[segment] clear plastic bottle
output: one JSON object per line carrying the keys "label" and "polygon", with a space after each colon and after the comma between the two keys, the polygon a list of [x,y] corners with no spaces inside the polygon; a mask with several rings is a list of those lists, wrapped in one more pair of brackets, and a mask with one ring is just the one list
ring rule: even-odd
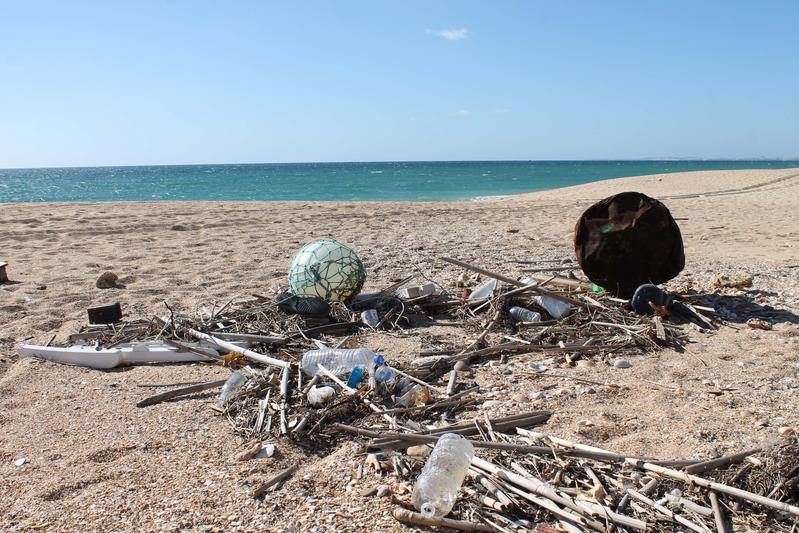
{"label": "clear plastic bottle", "polygon": [[233,372],[223,385],[217,404],[221,407],[225,405],[228,399],[236,392],[243,387],[248,378],[238,371]]}
{"label": "clear plastic bottle", "polygon": [[467,300],[474,301],[484,300],[492,297],[498,285],[498,279],[490,278],[473,289]]}
{"label": "clear plastic bottle", "polygon": [[442,517],[447,515],[451,510],[456,500],[458,492],[466,476],[470,464],[474,455],[474,450],[472,444],[462,436],[448,432],[440,437],[415,484],[412,497],[414,505],[423,515],[430,517]]}
{"label": "clear plastic bottle", "polygon": [[524,308],[516,306],[512,306],[506,311],[510,316],[519,321],[526,322],[541,322],[541,317],[540,313]]}
{"label": "clear plastic bottle", "polygon": [[350,349],[334,348],[325,348],[306,352],[302,359],[301,365],[303,372],[310,376],[320,375],[321,373],[316,364],[320,364],[336,376],[350,373],[354,368],[359,366],[365,369],[371,374],[374,367],[374,359],[376,355],[373,351],[365,348]]}
{"label": "clear plastic bottle", "polygon": [[[569,304],[548,296],[540,295],[535,295],[531,298],[556,320],[561,318],[567,314],[571,308]],[[531,278],[523,278],[519,281],[528,285],[538,283],[537,281]]]}

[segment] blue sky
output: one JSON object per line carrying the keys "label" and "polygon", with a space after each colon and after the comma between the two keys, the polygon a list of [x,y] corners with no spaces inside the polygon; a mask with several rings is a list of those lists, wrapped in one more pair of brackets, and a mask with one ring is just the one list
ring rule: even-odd
{"label": "blue sky", "polygon": [[429,160],[799,157],[799,1],[734,2],[546,1],[503,2],[463,1],[222,2],[218,1],[35,2],[0,3],[0,167],[319,161]]}

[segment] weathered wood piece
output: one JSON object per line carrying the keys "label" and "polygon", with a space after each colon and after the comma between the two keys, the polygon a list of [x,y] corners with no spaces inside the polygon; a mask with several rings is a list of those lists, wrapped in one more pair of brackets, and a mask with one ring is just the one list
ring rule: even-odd
{"label": "weathered wood piece", "polygon": [[392,513],[394,518],[400,522],[417,525],[449,528],[464,531],[470,531],[491,532],[496,531],[494,527],[488,525],[478,524],[466,521],[443,518],[428,517],[416,512],[411,511],[403,508],[396,508]]}
{"label": "weathered wood piece", "polygon": [[136,406],[141,408],[153,405],[172,399],[223,386],[227,379],[222,379],[171,390],[146,398],[137,403]]}

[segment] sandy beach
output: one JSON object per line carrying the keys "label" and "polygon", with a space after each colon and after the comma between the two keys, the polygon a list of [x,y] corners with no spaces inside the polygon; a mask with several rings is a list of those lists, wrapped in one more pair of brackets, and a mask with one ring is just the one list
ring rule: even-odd
{"label": "sandy beach", "polygon": [[[713,279],[724,272],[753,275],[753,287],[729,293],[740,306],[723,309],[729,324],[710,334],[688,329],[691,342],[684,353],[668,350],[631,359],[632,368],[621,370],[603,363],[560,368],[560,374],[623,385],[620,390],[589,390],[577,382],[532,373],[527,360],[514,362],[510,376],[499,366],[479,366],[476,380],[491,396],[490,414],[506,415],[535,406],[556,412],[541,431],[620,452],[664,458],[711,457],[778,441],[778,427],[799,427],[799,256],[799,170],[788,169],[697,172],[634,177],[478,202],[382,203],[246,202],[0,204],[0,260],[8,262],[9,283],[0,285],[0,529],[7,531],[304,531],[317,530],[400,531],[389,499],[361,495],[363,488],[402,481],[369,473],[357,480],[357,443],[344,444],[329,456],[317,457],[281,441],[275,458],[243,463],[232,458],[243,443],[223,417],[208,408],[213,394],[137,409],[134,403],[171,385],[224,378],[229,370],[212,364],[141,366],[103,372],[16,357],[15,344],[60,342],[86,324],[86,307],[120,301],[127,317],[147,318],[165,311],[164,302],[184,310],[275,291],[286,286],[286,270],[294,252],[309,240],[331,236],[355,248],[368,269],[367,290],[384,287],[418,270],[446,286],[463,271],[437,259],[448,254],[514,276],[523,274],[517,260],[573,258],[573,228],[580,214],[595,201],[617,192],[634,189],[662,200],[677,219],[685,241],[686,269],[667,286],[676,291],[713,292]],[[464,344],[471,340],[455,327],[433,326],[423,331],[361,334],[357,340],[400,362],[410,360],[433,341]],[[248,489],[294,462],[303,466],[281,489],[256,502],[247,495]],[[770,305],[775,311],[772,331],[747,329],[743,311],[755,314]],[[96,289],[96,277],[109,270],[119,274],[119,288]],[[559,390],[532,401],[533,391]],[[577,424],[586,418],[594,423],[590,432]]]}

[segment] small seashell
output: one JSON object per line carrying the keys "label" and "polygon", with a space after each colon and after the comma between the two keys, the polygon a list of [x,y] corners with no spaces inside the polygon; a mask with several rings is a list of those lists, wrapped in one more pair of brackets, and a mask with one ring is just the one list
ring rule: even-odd
{"label": "small seashell", "polygon": [[630,362],[624,359],[620,358],[613,361],[612,365],[616,368],[624,369],[629,368],[632,366]]}
{"label": "small seashell", "polygon": [[787,438],[793,435],[795,431],[796,430],[792,427],[785,426],[778,428],[778,433],[780,437]]}

